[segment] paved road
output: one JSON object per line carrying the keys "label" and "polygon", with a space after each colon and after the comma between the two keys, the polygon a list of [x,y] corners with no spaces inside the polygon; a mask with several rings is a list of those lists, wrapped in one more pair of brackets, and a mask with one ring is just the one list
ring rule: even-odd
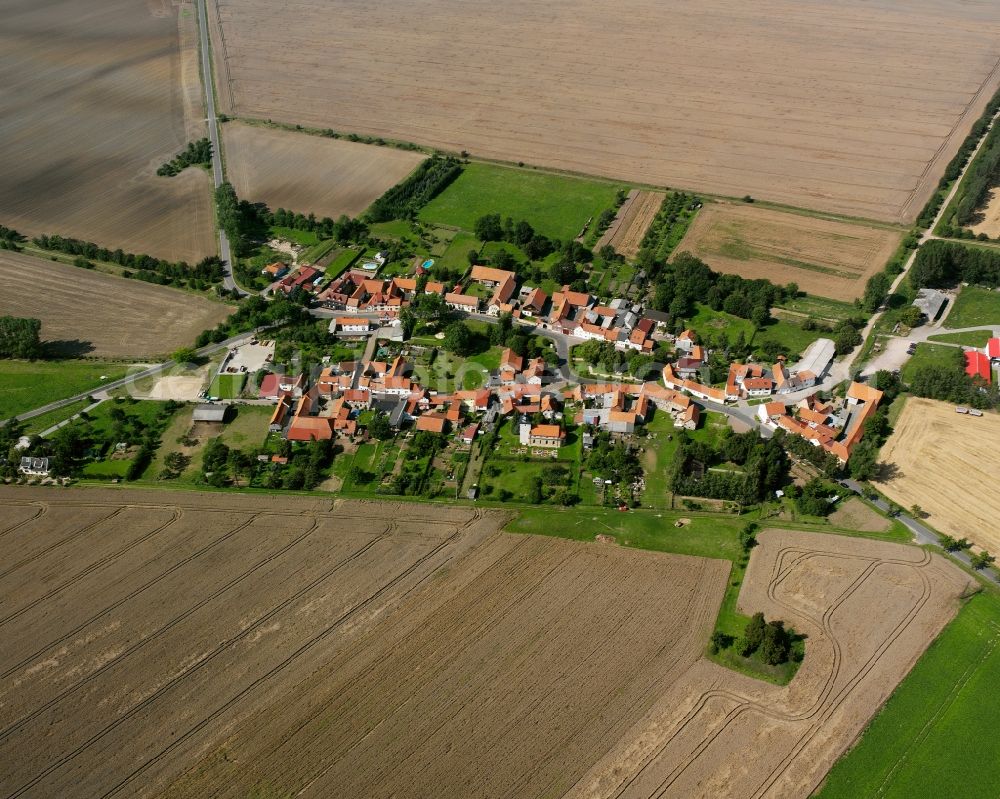
{"label": "paved road", "polygon": [[[902,511],[895,517],[911,531],[917,544],[941,546],[941,540],[939,536],[920,522]],[[977,572],[983,577],[996,585],[1000,586],[1000,576],[994,569],[988,568]],[[859,483],[851,479],[841,480],[842,485],[848,488],[858,495],[865,496],[864,487]],[[948,553],[971,569],[971,559],[968,553],[964,551]],[[869,500],[878,508],[885,513],[889,512],[889,504],[879,497]]]}
{"label": "paved road", "polygon": [[[214,186],[218,188],[224,180],[220,139],[213,87],[206,4],[206,0],[197,0],[199,19],[200,47],[202,68],[202,80],[205,97],[208,129],[213,152],[212,162]],[[225,231],[219,228],[219,249],[225,272],[223,284],[227,290],[234,291],[241,297],[249,294],[237,285],[233,276],[231,246]]]}
{"label": "paved road", "polygon": [[[127,386],[136,381],[158,375],[176,366],[175,362],[171,360],[81,393],[46,405],[5,420],[0,421],[2,425],[14,419],[22,421],[65,407],[92,395],[109,392]],[[240,344],[257,336],[259,331],[253,331],[235,336],[216,344],[211,344],[195,351],[199,357],[208,356],[235,345]]]}

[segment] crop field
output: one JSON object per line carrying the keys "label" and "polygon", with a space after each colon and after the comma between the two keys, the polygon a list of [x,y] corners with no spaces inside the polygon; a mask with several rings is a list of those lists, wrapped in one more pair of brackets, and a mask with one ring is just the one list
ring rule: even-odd
{"label": "crop field", "polygon": [[602,236],[594,250],[599,251],[603,245],[610,244],[616,252],[629,259],[635,259],[645,235],[663,203],[665,197],[662,193],[642,191],[631,196],[621,208],[615,221]]}
{"label": "crop field", "polygon": [[994,796],[1000,793],[1000,779],[994,769],[982,769],[980,764],[1000,762],[1000,743],[995,732],[995,720],[1000,712],[1000,693],[995,689],[1000,676],[1000,600],[994,592],[982,592],[969,600],[910,673],[871,724],[860,741],[834,768],[816,799],[852,799],[863,796],[877,796],[892,799],[945,796],[961,797]]}
{"label": "crop field", "polygon": [[766,278],[777,284],[796,283],[804,292],[836,300],[849,301],[861,296],[871,275],[883,269],[900,243],[901,235],[898,231],[818,218],[747,205],[709,203],[700,210],[677,249],[678,253],[688,251],[702,259],[716,271],[751,278]]}
{"label": "crop field", "polygon": [[589,3],[537,3],[524,0],[488,5],[451,0],[428,1],[417,14],[406,4],[339,4],[335,15],[321,0],[304,0],[276,31],[272,3],[261,0],[215,0],[212,17],[222,111],[240,116],[275,119],[409,141],[488,158],[739,197],[744,195],[844,214],[893,221],[913,220],[1000,80],[996,3],[921,0],[903,5],[853,0],[804,4],[791,0],[751,6],[737,0],[681,0],[667,4],[653,0],[599,0]]}
{"label": "crop field", "polygon": [[1000,513],[1000,496],[995,487],[1000,468],[1000,415],[990,412],[979,418],[956,414],[954,404],[912,397],[907,402],[891,436],[881,452],[881,460],[895,467],[894,475],[877,485],[885,494],[905,508],[917,504],[928,515],[927,522],[938,531],[959,538],[964,537],[994,553],[1000,553],[1000,529],[997,524]]}
{"label": "crop field", "polygon": [[390,187],[401,181],[426,158],[419,153],[276,129],[231,122],[221,127],[228,175],[240,197],[255,202],[264,202],[272,209],[283,208],[306,214],[313,213],[319,218],[327,216],[335,219],[344,214],[355,218]]}
{"label": "crop field", "polygon": [[958,598],[969,584],[969,578],[942,558],[909,546],[853,538],[773,530],[762,533],[751,557],[739,601],[740,612],[764,611],[766,618],[780,618],[808,636],[806,658],[792,683],[782,688],[736,674],[704,659],[685,672],[647,713],[569,793],[569,797],[717,797],[722,796],[807,797],[958,609]]}
{"label": "crop field", "polygon": [[0,222],[27,235],[58,234],[88,240],[107,247],[192,263],[216,251],[209,174],[201,168],[189,168],[173,178],[158,177],[155,170],[182,150],[188,142],[206,135],[200,85],[194,4],[189,2],[105,0],[77,3],[64,1],[56,3],[7,5],[0,41],[0,143]]}
{"label": "crop field", "polygon": [[8,251],[0,251],[0,280],[5,288],[0,294],[0,313],[39,318],[42,322],[41,337],[51,349],[73,355],[83,354],[110,357],[137,357],[166,354],[177,348],[190,345],[202,330],[215,326],[232,312],[233,307],[182,291],[35,258]]}
{"label": "crop field", "polygon": [[5,644],[0,655],[0,794],[7,796],[378,796],[561,795],[700,657],[723,594],[727,562],[497,532],[507,515],[466,509],[288,497],[99,490],[51,491],[3,488],[4,523],[0,530],[0,618]]}
{"label": "crop field", "polygon": [[596,219],[603,210],[613,206],[618,186],[608,183],[483,163],[471,163],[464,167],[462,174],[439,195],[422,209],[419,216],[422,221],[452,226],[473,232],[477,218],[497,212],[503,218],[510,217],[515,221],[526,220],[538,231],[547,236],[564,240],[575,238],[590,218]]}

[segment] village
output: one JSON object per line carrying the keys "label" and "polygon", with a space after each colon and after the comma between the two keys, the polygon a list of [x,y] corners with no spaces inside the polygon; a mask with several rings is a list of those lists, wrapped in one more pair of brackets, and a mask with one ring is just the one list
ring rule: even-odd
{"label": "village", "polygon": [[[305,265],[290,271],[282,263],[269,266],[273,292],[308,292],[314,307],[329,318],[329,332],[360,355],[288,374],[266,372],[258,384],[256,401],[274,403],[267,430],[290,443],[337,441],[349,452],[370,441],[372,424],[407,438],[421,433],[439,438],[438,446],[468,451],[483,436],[510,437],[511,455],[543,461],[558,460],[561,449],[576,440],[584,457],[602,433],[612,441],[635,442],[657,415],[656,430],[697,431],[710,415],[739,433],[754,429],[767,439],[779,430],[801,438],[847,465],[883,395],[871,385],[846,380],[835,393],[834,342],[823,337],[813,342],[794,364],[782,356],[774,363],[730,362],[725,382],[711,383],[708,361],[712,353],[690,328],[671,333],[668,315],[622,299],[602,299],[566,286],[551,294],[519,282],[514,272],[476,264],[453,286],[434,281],[427,261],[415,260],[412,275],[382,279],[367,270],[352,270],[323,283],[321,271]],[[416,337],[408,338],[402,320],[420,297],[431,297],[454,318],[495,325],[507,317],[514,330],[534,334],[549,345],[546,356],[521,354],[506,346],[499,348],[498,362],[471,386],[429,374],[420,364],[429,346],[445,337],[432,323]],[[672,356],[640,380],[623,374],[597,376],[574,371],[573,349],[594,340],[620,352]],[[454,483],[455,495],[475,496],[479,484],[474,473]],[[222,365],[232,372],[236,348]],[[195,413],[219,415],[209,403]]]}

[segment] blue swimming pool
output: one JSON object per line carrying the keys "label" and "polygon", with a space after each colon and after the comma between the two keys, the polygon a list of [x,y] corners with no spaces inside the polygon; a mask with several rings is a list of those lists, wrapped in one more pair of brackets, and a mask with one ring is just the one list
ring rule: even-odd
{"label": "blue swimming pool", "polygon": [[434,260],[432,259],[428,259],[423,262],[422,267],[426,269],[430,269],[433,265],[434,264]]}

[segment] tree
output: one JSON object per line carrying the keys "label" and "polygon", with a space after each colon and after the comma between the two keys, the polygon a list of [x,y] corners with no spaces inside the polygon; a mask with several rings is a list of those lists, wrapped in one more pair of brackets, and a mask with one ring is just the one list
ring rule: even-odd
{"label": "tree", "polygon": [[24,318],[9,316],[0,316],[0,358],[36,359],[42,355],[42,348],[40,339],[41,321],[33,318]]}
{"label": "tree", "polygon": [[915,519],[922,519],[924,516],[924,512],[918,504],[911,505],[910,511],[912,515]]}
{"label": "tree", "polygon": [[172,354],[172,358],[176,363],[181,364],[194,363],[198,357],[196,348],[190,347],[184,347],[177,350]]}
{"label": "tree", "polygon": [[752,616],[745,629],[743,635],[744,647],[746,654],[750,654],[757,650],[763,640],[766,627],[764,616],[762,612],[757,612]]}
{"label": "tree", "polygon": [[995,561],[995,557],[984,550],[971,556],[970,561],[971,564],[974,569],[980,570],[991,564]]}
{"label": "tree", "polygon": [[475,352],[476,338],[467,325],[462,322],[458,321],[449,325],[445,330],[445,338],[443,342],[443,347],[450,352],[461,357],[467,356]]}
{"label": "tree", "polygon": [[767,665],[777,665],[787,661],[790,649],[790,640],[782,621],[772,621],[764,627],[760,651],[761,658]]}
{"label": "tree", "polygon": [[207,475],[215,473],[224,475],[229,456],[229,447],[222,441],[220,437],[212,438],[206,445],[202,457],[202,472]]}
{"label": "tree", "polygon": [[386,414],[377,411],[368,422],[367,427],[369,434],[374,438],[378,440],[386,440],[392,437],[394,433]]}
{"label": "tree", "polygon": [[500,241],[503,237],[503,228],[499,214],[489,214],[478,218],[474,224],[474,233],[479,240],[484,242],[493,241]]}
{"label": "tree", "polygon": [[528,494],[528,501],[532,504],[540,504],[543,500],[543,486],[541,476],[536,476],[531,481]]}

